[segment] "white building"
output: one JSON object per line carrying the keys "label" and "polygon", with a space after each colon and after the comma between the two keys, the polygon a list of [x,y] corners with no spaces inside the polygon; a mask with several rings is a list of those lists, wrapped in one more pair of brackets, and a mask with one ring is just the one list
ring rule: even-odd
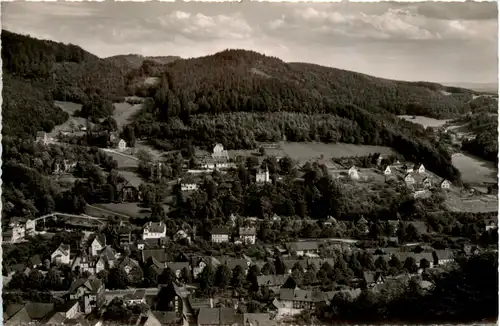
{"label": "white building", "polygon": [[354,180],[358,180],[359,178],[359,176],[357,168],[354,165],[348,170],[348,174],[350,178]]}
{"label": "white building", "polygon": [[106,239],[104,235],[97,235],[99,236],[95,237],[91,244],[90,249],[90,255],[93,256],[97,256],[103,250],[106,245]]}
{"label": "white building", "polygon": [[15,243],[24,240],[24,239],[26,235],[26,229],[24,224],[20,221],[12,221],[9,225],[11,229],[11,233],[10,242]]}
{"label": "white building", "polygon": [[420,174],[422,174],[426,172],[425,166],[422,164],[421,163],[418,167],[417,172]]}
{"label": "white building", "polygon": [[227,228],[222,227],[218,227],[213,229],[212,228],[211,237],[212,242],[219,243],[229,242],[230,232]]}
{"label": "white building", "polygon": [[450,183],[448,180],[443,180],[440,185],[442,189],[450,189],[451,184]]}
{"label": "white building", "polygon": [[384,175],[391,175],[392,172],[389,166],[387,166],[384,170]]}
{"label": "white building", "polygon": [[255,227],[241,227],[243,228],[239,228],[239,236],[242,243],[247,244],[255,244],[256,240],[256,231]]}
{"label": "white building", "polygon": [[125,141],[122,139],[120,139],[117,145],[119,150],[125,150],[127,146]]}
{"label": "white building", "polygon": [[198,189],[198,185],[196,183],[192,182],[185,182],[181,183],[181,191],[193,191]]}
{"label": "white building", "polygon": [[41,144],[43,145],[47,145],[49,142],[49,138],[46,132],[40,131],[36,133],[36,142]]}
{"label": "white building", "polygon": [[165,238],[166,236],[166,225],[162,222],[150,222],[146,223],[143,229],[143,240],[150,239],[156,239]]}
{"label": "white building", "polygon": [[70,245],[61,244],[51,255],[51,259],[52,263],[69,265],[70,263]]}
{"label": "white building", "polygon": [[212,157],[215,159],[224,159],[228,160],[229,158],[229,156],[227,150],[224,150],[224,148],[222,144],[218,143],[215,146],[214,145]]}
{"label": "white building", "polygon": [[256,175],[256,182],[259,183],[266,183],[270,182],[270,180],[269,171],[267,167],[266,168],[265,170],[259,170]]}

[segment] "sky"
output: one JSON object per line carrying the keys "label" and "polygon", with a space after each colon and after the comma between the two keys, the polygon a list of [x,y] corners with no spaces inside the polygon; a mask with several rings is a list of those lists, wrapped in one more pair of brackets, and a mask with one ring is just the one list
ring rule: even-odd
{"label": "sky", "polygon": [[192,2],[2,2],[2,28],[34,37],[75,44],[101,57],[130,53],[153,56],[177,55],[186,58],[209,55],[225,49],[247,49],[277,57],[287,62],[306,62],[361,72],[380,77],[403,80],[420,80],[449,83],[497,83],[498,17],[496,2],[480,2],[450,3],[442,2],[408,3],[396,2],[362,3],[350,2],[328,3],[280,3],[243,1],[218,3]]}

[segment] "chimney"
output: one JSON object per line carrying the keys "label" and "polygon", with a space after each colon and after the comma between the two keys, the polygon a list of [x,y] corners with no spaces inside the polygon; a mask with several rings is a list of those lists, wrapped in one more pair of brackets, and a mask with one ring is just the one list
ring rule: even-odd
{"label": "chimney", "polygon": [[209,300],[210,304],[210,308],[213,308],[214,306],[213,302],[213,298],[210,298]]}

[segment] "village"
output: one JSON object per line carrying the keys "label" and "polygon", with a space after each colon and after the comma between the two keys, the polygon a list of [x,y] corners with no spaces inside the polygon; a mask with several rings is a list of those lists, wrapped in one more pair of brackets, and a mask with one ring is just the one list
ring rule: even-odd
{"label": "village", "polygon": [[[18,219],[10,223],[8,232],[4,232],[4,246],[14,246],[62,232],[74,235],[70,242],[61,242],[48,258],[34,255],[26,262],[4,267],[5,293],[13,292],[34,275],[45,279],[56,278],[58,284],[68,284],[68,290],[51,290],[51,297],[61,299],[64,304],[30,302],[15,305],[4,312],[5,325],[33,322],[48,324],[76,324],[103,325],[111,321],[121,314],[126,314],[128,325],[273,325],[330,302],[337,295],[346,295],[353,300],[366,291],[379,293],[413,280],[425,291],[433,287],[431,275],[444,272],[453,266],[455,257],[477,255],[481,247],[467,244],[453,248],[434,248],[429,240],[435,232],[425,221],[388,220],[379,225],[360,216],[353,221],[342,221],[329,216],[324,220],[303,219],[295,220],[275,214],[262,218],[232,214],[227,222],[212,226],[210,230],[202,230],[193,224],[181,221],[176,229],[162,221],[149,221],[141,226],[134,225],[130,216],[103,210],[103,215],[53,213],[33,219]],[[327,170],[332,179],[359,185],[401,185],[414,199],[429,198],[434,192],[449,193],[463,191],[427,170],[423,164],[402,162],[395,157],[373,156],[373,167],[356,167],[357,158],[333,159]],[[225,174],[239,166],[238,159],[233,159],[221,144],[215,144],[212,153],[198,156],[196,165],[185,163],[182,177],[175,178],[170,184],[172,193],[180,192],[187,196],[197,192],[203,184],[204,177],[215,172]],[[354,237],[297,238],[293,241],[279,244],[268,243],[260,237],[264,228],[280,229],[286,226],[298,229],[317,227],[330,230],[349,229],[356,230]],[[268,166],[262,163],[266,149],[261,147],[253,179],[260,187],[283,180],[283,176],[272,177]],[[128,181],[119,188],[118,202],[139,202],[143,196],[139,182]],[[124,140],[113,136],[110,148],[105,149],[106,153],[135,159]],[[53,175],[71,174],[79,162],[54,162]],[[152,181],[162,179],[164,164],[160,160],[149,162]],[[374,238],[383,240],[384,246],[361,247],[360,243]],[[56,143],[43,133],[37,133],[37,142],[43,146]],[[498,222],[494,218],[484,223],[482,232],[494,231]],[[387,229],[381,237],[371,235],[378,226]],[[414,234],[414,242],[399,238],[405,234]],[[108,237],[113,229],[113,241]]]}

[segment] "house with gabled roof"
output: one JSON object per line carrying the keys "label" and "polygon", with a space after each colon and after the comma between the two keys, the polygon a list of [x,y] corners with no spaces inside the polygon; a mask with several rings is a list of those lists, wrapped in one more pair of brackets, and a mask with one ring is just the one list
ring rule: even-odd
{"label": "house with gabled roof", "polygon": [[317,291],[306,290],[296,289],[288,289],[282,288],[279,292],[279,299],[275,300],[275,306],[277,306],[279,315],[294,315],[300,313],[303,309],[310,310],[314,309],[316,305],[323,302],[327,303],[327,297],[325,292]]}
{"label": "house with gabled roof", "polygon": [[4,325],[17,325],[25,325],[39,323],[44,324],[50,316],[53,311],[55,307],[54,303],[27,302],[22,304],[13,304],[7,305],[3,315],[3,321]]}
{"label": "house with gabled roof", "polygon": [[288,274],[284,274],[280,275],[261,275],[257,276],[257,283],[260,289],[261,288],[267,288],[273,291],[276,291],[284,285],[289,276]]}
{"label": "house with gabled roof", "polygon": [[430,178],[429,177],[425,177],[422,182],[423,187],[426,189],[430,188],[432,186],[432,182]]}
{"label": "house with gabled roof", "polygon": [[36,142],[45,146],[49,143],[49,138],[47,133],[43,131],[38,131],[36,134]]}
{"label": "house with gabled roof", "polygon": [[350,179],[357,180],[359,179],[358,169],[353,165],[349,168],[348,173],[348,175]]}
{"label": "house with gabled roof", "polygon": [[447,179],[446,181],[445,179],[441,181],[440,186],[443,189],[450,189],[451,185],[451,184]]}
{"label": "house with gabled roof", "polygon": [[418,174],[422,174],[426,172],[425,166],[422,164],[415,164],[414,169]]}
{"label": "house with gabled roof", "polygon": [[161,222],[152,222],[150,221],[144,225],[143,232],[143,237],[142,235],[143,240],[150,239],[166,238],[166,227],[165,223]]}
{"label": "house with gabled roof", "polygon": [[211,326],[215,325],[220,326],[243,326],[243,314],[239,313],[233,308],[200,308],[198,315],[198,326]]}
{"label": "house with gabled roof", "polygon": [[71,300],[76,300],[80,303],[80,307],[81,311],[87,314],[91,312],[93,309],[101,307],[105,301],[104,293],[105,289],[104,285],[101,280],[94,276],[91,276],[87,278],[81,278],[74,281],[67,292],[67,294]]}
{"label": "house with gabled roof", "polygon": [[218,243],[222,243],[229,242],[231,233],[229,229],[225,227],[214,227],[211,231],[211,238],[212,242]]}
{"label": "house with gabled roof", "polygon": [[255,244],[256,240],[256,228],[254,227],[242,227],[240,228],[239,229],[239,236],[241,241],[245,244]]}
{"label": "house with gabled roof", "polygon": [[61,245],[51,254],[51,261],[56,264],[60,264],[69,265],[70,263],[70,245],[63,244],[59,244]]}
{"label": "house with gabled roof", "polygon": [[300,241],[296,242],[292,242],[287,244],[287,250],[290,252],[296,252],[294,253],[298,256],[310,255],[308,256],[316,255],[318,255],[317,254],[319,250],[319,243],[316,241]]}
{"label": "house with gabled roof", "polygon": [[366,287],[370,288],[377,284],[382,284],[386,281],[382,273],[380,272],[364,271],[363,274],[363,280],[366,285]]}
{"label": "house with gabled roof", "polygon": [[103,250],[106,245],[106,238],[104,234],[98,234],[92,241],[89,249],[91,257],[92,256],[96,256]]}

